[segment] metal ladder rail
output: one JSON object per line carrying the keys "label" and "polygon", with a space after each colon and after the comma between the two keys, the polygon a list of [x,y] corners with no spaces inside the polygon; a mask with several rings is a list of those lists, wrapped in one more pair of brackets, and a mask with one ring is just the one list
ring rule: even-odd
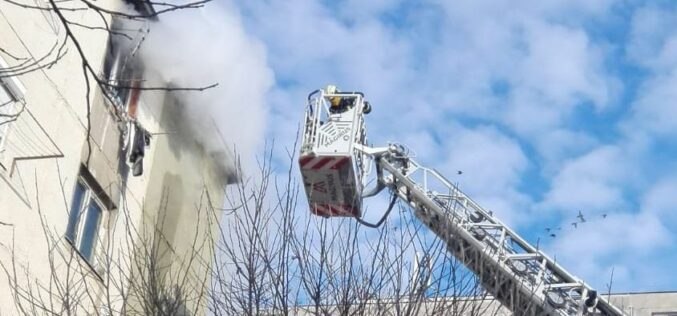
{"label": "metal ladder rail", "polygon": [[[417,185],[405,176],[401,174],[389,164],[383,164],[384,168],[398,181],[386,181],[388,186],[396,192],[400,198],[408,203],[415,211],[415,215],[441,239],[447,244],[447,249],[467,267],[478,275],[484,287],[502,303],[517,314],[524,315],[568,315],[568,313],[561,312],[546,303],[543,295],[539,295],[539,291],[531,288],[524,288],[526,284],[521,284],[518,279],[512,277],[509,270],[490,258],[493,251],[472,236],[470,231],[460,225],[461,219],[456,212],[444,208],[427,195],[421,191]],[[524,308],[519,308],[518,304],[514,304],[516,295],[520,302],[528,301],[519,305],[528,305]],[[521,292],[524,294],[515,294]]]}
{"label": "metal ladder rail", "polygon": [[[423,167],[410,158],[405,165],[381,156],[378,161],[390,175],[389,179],[382,179],[402,199],[414,208],[416,216],[448,245],[448,249],[468,267],[476,273],[493,270],[497,275],[479,277],[500,279],[511,284],[513,291],[509,293],[491,293],[504,304],[514,309],[518,307],[515,303],[515,294],[520,305],[526,305],[524,313],[547,313],[553,315],[571,315],[573,309],[575,314],[583,314],[584,300],[591,289],[588,285],[570,274],[546,255],[528,243],[487,211],[482,208],[436,171]],[[598,296],[596,310],[604,315],[624,315],[621,311]],[[443,184],[447,189],[447,195],[431,191],[428,182],[434,179]],[[567,302],[562,306],[549,304],[545,295],[559,295]],[[443,207],[436,198],[444,195],[455,207]],[[416,172],[423,172],[423,183],[413,180],[412,175]],[[523,252],[518,252],[512,247],[507,247],[507,239],[516,244]],[[481,222],[471,218],[471,214],[480,214],[483,219]]]}

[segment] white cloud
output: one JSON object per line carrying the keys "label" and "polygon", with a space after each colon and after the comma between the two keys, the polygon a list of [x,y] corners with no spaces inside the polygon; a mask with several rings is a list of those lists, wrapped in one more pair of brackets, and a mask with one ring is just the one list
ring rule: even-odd
{"label": "white cloud", "polygon": [[[379,23],[366,21],[351,25],[343,24],[336,14],[316,1],[303,0],[275,2],[264,5],[257,2],[243,5],[256,12],[252,28],[258,30],[272,51],[271,58],[282,78],[300,82],[308,82],[307,90],[330,83],[344,83],[344,90],[353,86],[362,88],[387,86],[388,80],[399,77],[390,75],[397,69],[404,69],[393,65],[401,65],[406,55],[406,48],[385,28]],[[378,80],[367,80],[373,75],[378,75]]]}
{"label": "white cloud", "polygon": [[537,21],[524,26],[526,56],[519,67],[520,71],[515,80],[518,85],[524,85],[523,89],[535,91],[543,97],[542,101],[546,102],[554,106],[574,106],[579,99],[589,99],[599,108],[604,108],[608,104],[610,97],[610,88],[611,80],[607,79],[602,64],[600,48],[591,42],[584,30],[571,28]]}
{"label": "white cloud", "polygon": [[[444,124],[450,115],[460,114],[506,124],[513,130],[532,141],[544,143],[540,136],[546,131],[563,128],[573,108],[583,101],[589,100],[600,110],[607,108],[618,88],[616,80],[608,74],[603,64],[604,50],[596,43],[591,42],[582,28],[574,23],[554,23],[550,17],[562,12],[573,12],[585,16],[604,13],[610,5],[608,0],[590,4],[581,1],[574,4],[562,1],[545,4],[523,1],[507,4],[491,1],[424,2],[412,10],[397,11],[400,2],[371,1],[358,7],[346,5],[326,6],[314,0],[294,0],[279,2],[248,2],[241,5],[251,19],[247,25],[265,40],[279,80],[288,88],[310,91],[329,83],[336,83],[345,89],[358,89],[364,91],[375,106],[375,114],[370,125],[379,127],[380,133],[371,137],[404,138],[410,131],[392,127],[405,122],[415,128],[433,123]],[[385,11],[401,16],[402,29],[395,29],[378,19]],[[344,12],[354,11],[370,16],[347,22]],[[507,96],[497,96],[491,91],[496,83],[504,83]],[[282,108],[297,109],[302,99],[299,94],[296,103],[275,105]],[[436,15],[429,12],[442,7]]]}
{"label": "white cloud", "polygon": [[556,173],[560,171],[563,165],[566,164],[566,159],[573,156],[578,156],[593,149],[600,142],[583,132],[576,132],[565,129],[557,129],[555,130],[548,130],[541,133],[539,138],[534,143],[534,145],[542,156],[544,162],[541,167],[541,172],[544,177],[549,178],[553,177]]}
{"label": "white cloud", "polygon": [[637,97],[631,105],[631,114],[623,124],[624,131],[627,135],[638,134],[646,134],[650,137],[674,137],[677,133],[677,111],[675,107],[677,103],[677,93],[674,88],[677,84],[677,9],[667,10],[663,8],[651,6],[639,8],[633,15],[631,26],[630,39],[626,46],[626,54],[631,61],[648,70],[648,75],[641,83],[638,88]]}
{"label": "white cloud", "polygon": [[632,15],[630,37],[626,47],[626,52],[629,58],[634,62],[640,65],[659,72],[667,67],[669,68],[677,65],[677,55],[674,54],[677,37],[677,10],[667,10],[657,7],[647,6],[639,9]]}
{"label": "white cloud", "polygon": [[677,177],[667,177],[649,188],[642,197],[638,212],[609,212],[605,219],[599,214],[588,216],[587,223],[579,223],[576,229],[567,222],[576,220],[572,215],[561,223],[563,229],[547,248],[549,253],[556,256],[559,262],[571,272],[584,278],[589,283],[599,286],[608,283],[611,269],[614,268],[615,291],[628,291],[653,290],[661,288],[669,288],[673,280],[663,277],[672,273],[675,255],[672,249],[677,236],[674,230],[677,225],[674,209],[677,202],[674,192],[677,192]]}
{"label": "white cloud", "polygon": [[[430,19],[418,20],[419,12],[400,12],[404,29],[394,30],[378,19],[380,14],[397,7],[400,3],[369,2],[362,14],[371,15],[346,22],[346,5],[335,11],[317,1],[294,0],[282,2],[248,2],[241,5],[251,20],[247,23],[267,44],[277,77],[282,83],[274,93],[273,137],[287,139],[295,128],[293,112],[299,120],[306,93],[329,83],[337,83],[345,89],[361,89],[374,104],[374,111],[368,118],[369,137],[377,146],[391,140],[408,144],[431,166],[454,163],[477,170],[471,183],[463,184],[477,197],[492,201],[493,206],[509,208],[506,212],[525,212],[529,200],[515,188],[529,163],[516,142],[497,129],[475,141],[467,134],[444,131],[457,129],[454,115],[485,119],[505,126],[532,145],[550,169],[561,166],[565,158],[589,149],[596,141],[584,131],[574,131],[567,128],[570,114],[581,101],[589,101],[599,110],[607,109],[616,92],[616,81],[604,67],[604,51],[598,43],[592,42],[582,27],[575,23],[556,23],[552,17],[562,12],[574,12],[582,16],[603,14],[610,6],[608,0],[594,4],[559,2],[545,4],[523,1],[507,4],[492,1],[426,2],[415,8],[420,12],[439,7],[443,8],[441,15],[422,14],[438,23],[430,25]],[[493,90],[498,82],[504,85],[504,95],[495,95]],[[427,129],[433,129],[441,139],[432,138]],[[465,148],[458,151],[461,142]]]}
{"label": "white cloud", "polygon": [[547,2],[519,1],[507,3],[492,1],[436,1],[445,11],[440,34],[431,38],[423,36],[425,40],[434,41],[439,45],[425,53],[427,62],[423,77],[434,78],[422,88],[430,103],[452,115],[483,119],[505,125],[522,139],[531,144],[547,167],[560,166],[565,153],[577,153],[573,139],[583,142],[579,145],[586,149],[596,140],[585,130],[574,131],[569,125],[577,111],[593,109],[599,113],[613,110],[622,88],[620,81],[608,70],[605,59],[609,52],[606,44],[593,41],[579,21],[587,17],[602,15],[609,10],[612,1],[587,2],[551,1]]}
{"label": "white cloud", "polygon": [[[571,106],[572,98],[589,98],[599,106],[605,106],[609,99],[608,77],[601,62],[601,49],[597,43],[591,42],[583,29],[574,25],[558,24],[548,17],[555,12],[560,12],[581,7],[572,4],[544,5],[535,4],[531,1],[524,1],[516,3],[504,3],[492,1],[441,2],[447,14],[446,29],[441,55],[448,56],[449,65],[458,68],[452,69],[441,64],[443,70],[456,70],[460,80],[475,79],[474,75],[478,73],[480,81],[488,81],[494,78],[504,78],[510,81],[514,89],[523,89],[528,93],[536,93],[553,106]],[[441,66],[437,62],[434,67]]]}
{"label": "white cloud", "polygon": [[611,212],[627,204],[623,194],[623,189],[626,181],[630,180],[632,164],[627,155],[621,148],[613,146],[601,146],[584,155],[565,164],[552,181],[551,187],[544,200],[543,207],[552,208],[569,213],[573,218],[580,209],[585,213],[599,214],[605,212]]}
{"label": "white cloud", "polygon": [[[616,1],[479,1],[423,1],[406,10],[397,9],[403,2],[372,1],[359,4],[365,8],[353,17],[354,8],[311,0],[249,1],[240,4],[248,18],[247,26],[265,41],[279,82],[273,93],[272,135],[283,140],[291,139],[301,115],[307,92],[334,82],[344,89],[362,89],[375,107],[367,121],[370,139],[376,146],[391,141],[403,142],[414,149],[423,164],[440,169],[482,205],[493,210],[508,223],[521,225],[544,218],[533,213],[537,209],[555,211],[540,215],[554,217],[567,227],[580,208],[593,220],[608,212],[608,220],[565,233],[567,240],[555,239],[556,254],[579,274],[600,286],[615,265],[618,284],[632,285],[633,278],[642,278],[649,289],[654,271],[643,267],[640,259],[654,258],[659,247],[667,247],[674,238],[666,228],[673,224],[657,213],[673,202],[667,192],[674,189],[672,182],[660,182],[641,200],[642,211],[629,211],[655,179],[640,171],[652,154],[654,138],[677,136],[676,93],[677,37],[675,33],[676,13],[652,8],[638,10],[630,23],[615,11],[628,9]],[[624,92],[634,84],[616,63],[632,62],[646,69],[651,76],[629,100],[634,94]],[[612,48],[625,45],[615,32],[606,39],[603,30],[590,30],[608,19],[616,21],[608,25],[631,26],[630,42],[623,53]],[[550,186],[542,198],[525,184],[525,174],[534,169]],[[592,121],[603,126],[587,126],[576,120],[586,115],[595,115]],[[399,25],[383,21],[383,15],[397,14]],[[617,124],[624,119],[622,135],[615,135]],[[381,208],[384,201],[374,201],[375,208]],[[652,269],[663,269],[657,262]]]}
{"label": "white cloud", "polygon": [[592,259],[621,254],[644,255],[655,249],[669,244],[672,238],[670,233],[663,225],[658,217],[647,214],[614,213],[610,215],[605,219],[598,216],[584,223],[580,223],[577,228],[567,227],[565,234],[555,242],[555,253],[572,259],[579,259],[587,255]]}
{"label": "white cloud", "polygon": [[528,161],[518,143],[494,129],[486,127],[481,127],[476,129],[460,129],[443,136],[447,147],[444,168],[449,174],[453,173],[457,170],[465,171],[463,181],[465,186],[474,191],[492,193],[499,193],[508,186],[514,186],[519,179],[520,173],[526,168]]}
{"label": "white cloud", "polygon": [[[377,126],[383,130],[379,135],[372,133],[370,138],[384,142],[389,132],[397,129],[392,125],[403,117],[394,109],[403,109],[403,105],[410,107],[417,91],[409,89],[409,82],[413,77],[409,66],[411,61],[410,46],[391,29],[372,19],[362,19],[353,23],[344,23],[340,14],[322,5],[318,1],[304,0],[292,0],[294,1],[256,2],[243,3],[244,11],[252,15],[252,20],[247,24],[266,42],[271,62],[275,66],[277,79],[281,84],[279,88],[293,93],[291,98],[274,100],[276,110],[293,112],[300,121],[302,105],[305,101],[307,93],[328,84],[337,84],[341,90],[357,90],[365,92],[374,107],[374,113],[380,113],[370,117],[372,127]],[[420,123],[419,114],[415,111],[410,111],[407,122]],[[282,135],[274,130],[280,126],[274,123],[272,136],[277,137]]]}
{"label": "white cloud", "polygon": [[385,13],[398,7],[404,0],[373,0],[369,1],[357,0],[346,0],[341,2],[336,2],[336,8],[343,19],[352,22],[359,20],[367,20]]}
{"label": "white cloud", "polygon": [[642,201],[643,210],[647,213],[652,214],[660,218],[662,218],[664,223],[673,229],[677,229],[677,177],[672,176],[661,180],[652,187],[643,198]]}
{"label": "white cloud", "polygon": [[665,136],[672,137],[677,136],[677,90],[674,89],[677,85],[677,67],[674,73],[667,75],[659,75],[646,81],[641,87],[636,100],[632,105],[632,115],[624,125],[625,132],[629,134],[638,133],[648,133],[654,136]]}
{"label": "white cloud", "polygon": [[[501,217],[504,222],[516,224],[526,222],[529,216],[524,216],[528,211],[529,199],[515,188],[519,184],[521,173],[527,168],[528,160],[516,141],[505,136],[496,130],[488,127],[481,127],[476,129],[460,129],[447,131],[448,134],[442,136],[445,141],[446,150],[442,164],[439,164],[441,172],[445,174],[463,190],[484,207],[492,210]],[[461,175],[456,174],[458,170],[463,171]]]}
{"label": "white cloud", "polygon": [[558,262],[569,271],[581,277],[594,286],[600,287],[609,282],[610,270],[614,268],[614,275],[615,291],[642,290],[649,290],[654,289],[658,286],[665,286],[665,280],[656,283],[658,273],[665,271],[667,267],[657,261],[651,261],[652,256],[664,256],[664,250],[671,245],[675,237],[663,224],[660,218],[646,213],[633,214],[629,213],[613,213],[603,220],[599,215],[583,224],[579,224],[577,229],[573,229],[568,223],[563,223],[563,232],[559,234],[551,246],[546,247],[549,254],[556,257]]}

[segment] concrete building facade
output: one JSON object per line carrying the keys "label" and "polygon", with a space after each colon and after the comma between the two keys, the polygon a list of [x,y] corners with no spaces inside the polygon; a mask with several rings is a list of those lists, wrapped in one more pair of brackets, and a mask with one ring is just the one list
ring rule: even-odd
{"label": "concrete building facade", "polygon": [[[75,25],[101,25],[101,16],[91,10],[64,10],[62,18],[54,11],[23,7],[1,1],[0,6],[0,273],[0,315],[29,314],[148,314],[158,310],[190,315],[205,309],[206,295],[200,295],[209,284],[209,271],[213,256],[213,237],[219,221],[213,207],[222,205],[225,186],[231,178],[224,166],[224,154],[205,147],[203,142],[182,119],[183,106],[171,91],[147,91],[142,89],[147,82],[164,84],[157,75],[143,69],[143,64],[135,54],[150,21],[145,18],[124,27],[110,15],[103,15],[114,32],[127,32],[125,45],[107,31],[84,28]],[[140,1],[101,0],[96,5],[129,13],[131,5],[141,12],[152,12],[153,8]],[[67,32],[76,38],[92,69],[111,86],[101,88],[91,76],[86,82],[83,70],[83,61]],[[200,133],[219,137],[215,127],[208,126]],[[35,7],[49,7],[52,2],[37,0]],[[73,22],[68,30],[62,22],[63,17]],[[66,50],[59,49],[64,40]]]}

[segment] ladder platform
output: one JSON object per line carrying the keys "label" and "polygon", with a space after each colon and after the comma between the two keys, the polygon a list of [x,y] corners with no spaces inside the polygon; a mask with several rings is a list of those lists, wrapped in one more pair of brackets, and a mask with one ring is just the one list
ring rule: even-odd
{"label": "ladder platform", "polygon": [[357,217],[361,216],[360,200],[355,181],[355,175],[352,155],[319,155],[309,154],[299,157],[299,164],[303,180],[305,191],[309,202],[310,210],[313,214],[325,217]]}

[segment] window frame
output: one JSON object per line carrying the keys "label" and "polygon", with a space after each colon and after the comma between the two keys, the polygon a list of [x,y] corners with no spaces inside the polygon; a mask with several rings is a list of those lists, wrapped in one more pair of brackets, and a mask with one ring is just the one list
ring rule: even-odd
{"label": "window frame", "polygon": [[[95,268],[98,264],[97,259],[98,251],[101,246],[100,233],[103,228],[104,222],[112,208],[103,193],[100,188],[93,179],[88,179],[91,175],[81,171],[75,183],[68,215],[68,219],[64,238],[70,245],[91,267]],[[93,210],[92,205],[98,207],[96,221],[93,231],[87,232],[87,226],[90,220],[90,214]],[[91,240],[89,247],[84,243],[86,233]],[[77,211],[77,215],[74,215],[73,211]]]}
{"label": "window frame", "polygon": [[[4,85],[7,91],[13,99],[17,102],[23,100],[26,92],[26,89],[16,76],[12,75],[8,75],[10,76],[0,78],[0,84]],[[0,58],[0,69],[5,69],[10,68],[9,66],[1,56]]]}

